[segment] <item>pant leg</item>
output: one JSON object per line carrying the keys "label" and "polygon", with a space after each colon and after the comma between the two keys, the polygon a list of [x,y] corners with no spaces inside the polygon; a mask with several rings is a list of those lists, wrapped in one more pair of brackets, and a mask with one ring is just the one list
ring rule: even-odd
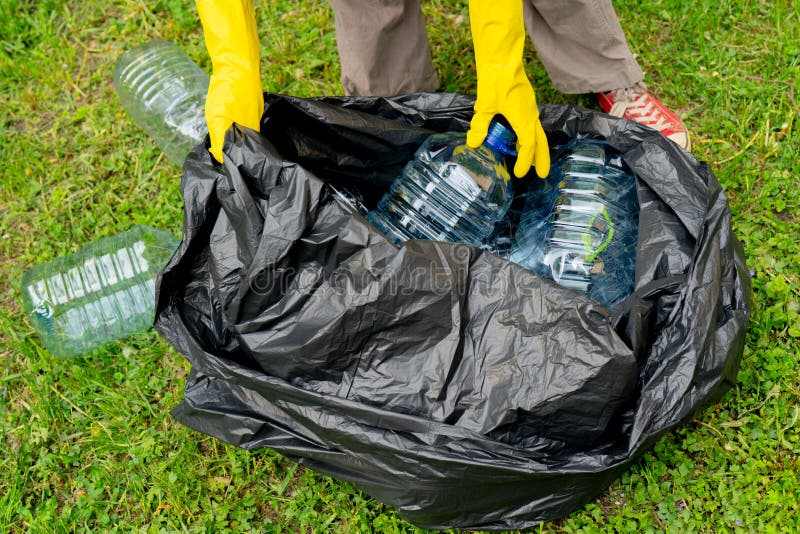
{"label": "pant leg", "polygon": [[336,37],[342,72],[341,81],[347,95],[390,96],[405,93],[435,90],[440,84],[432,63],[429,42],[418,0],[330,0],[335,16]]}
{"label": "pant leg", "polygon": [[628,48],[626,39],[610,0],[524,0],[524,15],[526,26],[539,56],[556,88],[563,93],[578,93],[603,92],[615,89],[629,87],[643,80],[643,72]]}

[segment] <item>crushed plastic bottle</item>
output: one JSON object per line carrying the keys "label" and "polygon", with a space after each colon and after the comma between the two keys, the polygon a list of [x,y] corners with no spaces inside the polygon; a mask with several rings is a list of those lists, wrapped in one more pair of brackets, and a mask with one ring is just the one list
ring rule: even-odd
{"label": "crushed plastic bottle", "polygon": [[122,105],[133,119],[159,146],[171,161],[181,166],[188,152],[205,139],[207,129],[204,108],[210,78],[176,44],[155,40],[125,52],[116,63],[114,71],[114,84]]}
{"label": "crushed plastic bottle", "polygon": [[515,137],[511,129],[494,120],[483,144],[475,150],[465,145],[466,135],[461,133],[434,134],[423,143],[415,155],[379,202],[377,208],[368,214],[367,219],[388,238],[398,245],[412,238],[463,243],[481,247],[494,228],[494,224],[503,217],[513,197],[510,176],[504,161],[506,154],[512,154]]}
{"label": "crushed plastic bottle", "polygon": [[36,266],[25,274],[22,281],[22,292],[25,313],[47,349],[56,356],[69,357],[81,355],[110,342],[148,328],[153,324],[155,304],[155,279],[177,248],[178,241],[169,234],[147,226],[135,226],[130,230],[109,238],[102,239],[69,256]]}
{"label": "crushed plastic bottle", "polygon": [[532,182],[516,232],[509,259],[566,287],[583,292],[610,308],[631,294],[634,283],[639,209],[634,175],[616,150],[599,140],[577,139],[564,146],[555,156],[550,175],[545,180]]}

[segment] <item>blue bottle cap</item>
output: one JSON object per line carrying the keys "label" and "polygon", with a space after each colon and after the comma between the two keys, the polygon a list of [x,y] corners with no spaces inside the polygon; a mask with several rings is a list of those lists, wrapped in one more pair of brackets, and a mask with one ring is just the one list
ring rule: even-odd
{"label": "blue bottle cap", "polygon": [[514,148],[516,140],[516,136],[512,129],[495,119],[490,124],[487,136],[483,143],[495,151],[505,155],[516,155]]}

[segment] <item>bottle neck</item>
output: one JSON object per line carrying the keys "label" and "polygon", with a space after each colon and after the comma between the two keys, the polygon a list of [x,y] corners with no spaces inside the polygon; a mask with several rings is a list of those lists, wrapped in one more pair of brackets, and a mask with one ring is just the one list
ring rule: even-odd
{"label": "bottle neck", "polygon": [[497,120],[493,120],[490,124],[486,139],[484,140],[483,145],[487,147],[496,154],[503,157],[507,155],[516,155],[515,146],[516,137],[512,129],[506,126]]}

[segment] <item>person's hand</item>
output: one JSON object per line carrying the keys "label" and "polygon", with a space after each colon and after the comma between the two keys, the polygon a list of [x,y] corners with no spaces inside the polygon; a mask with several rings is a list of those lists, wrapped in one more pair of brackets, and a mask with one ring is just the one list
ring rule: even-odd
{"label": "person's hand", "polygon": [[259,71],[259,43],[252,0],[197,0],[196,5],[202,22],[206,44],[212,63],[213,71],[206,100],[205,112],[211,144],[210,151],[217,161],[223,162],[223,146],[225,133],[234,122],[258,131],[264,106],[262,86]]}
{"label": "person's hand", "polygon": [[550,160],[548,143],[540,121],[534,91],[525,73],[522,60],[525,39],[522,0],[469,0],[470,22],[475,53],[478,86],[475,112],[467,138],[467,145],[475,149],[484,141],[492,118],[497,114],[503,115],[510,124],[517,137],[518,156],[513,172],[518,178],[526,175],[533,164],[539,177],[546,177],[549,172]]}

